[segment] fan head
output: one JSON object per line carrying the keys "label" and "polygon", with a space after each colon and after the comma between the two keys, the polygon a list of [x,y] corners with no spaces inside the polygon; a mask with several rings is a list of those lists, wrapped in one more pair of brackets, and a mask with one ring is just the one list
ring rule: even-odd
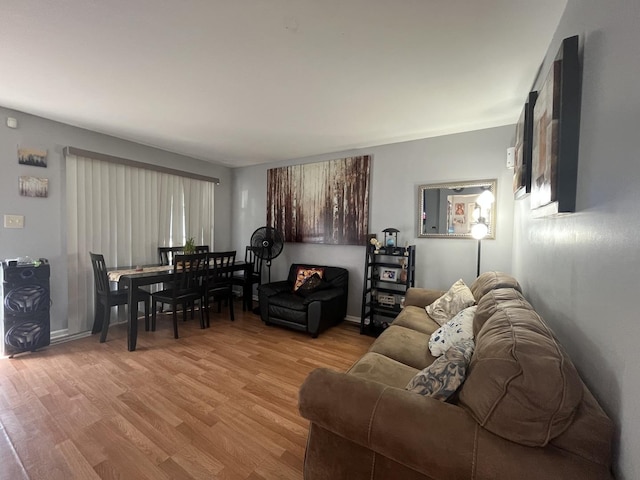
{"label": "fan head", "polygon": [[270,261],[278,256],[282,252],[284,244],[284,239],[281,233],[272,227],[264,226],[255,230],[251,237],[251,247],[253,247],[255,254],[261,259]]}

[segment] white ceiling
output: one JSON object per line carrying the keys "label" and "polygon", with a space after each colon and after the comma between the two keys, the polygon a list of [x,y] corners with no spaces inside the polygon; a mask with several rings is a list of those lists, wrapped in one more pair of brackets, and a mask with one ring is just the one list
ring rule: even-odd
{"label": "white ceiling", "polygon": [[566,0],[55,0],[3,0],[0,18],[0,102],[3,106],[224,165],[242,166],[515,123],[565,7]]}

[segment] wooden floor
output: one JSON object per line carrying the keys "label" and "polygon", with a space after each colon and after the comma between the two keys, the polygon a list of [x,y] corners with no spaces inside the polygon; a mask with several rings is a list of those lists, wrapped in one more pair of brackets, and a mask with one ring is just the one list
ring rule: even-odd
{"label": "wooden floor", "polygon": [[106,343],[100,345],[97,335],[48,347],[40,352],[0,359],[0,479],[153,479],[300,479],[308,426],[297,410],[298,389],[308,373],[318,366],[344,371],[369,348],[372,338],[360,335],[356,327],[345,322],[312,339],[308,335],[278,327],[266,327],[255,314],[242,312],[237,302],[235,323],[230,321],[226,312],[213,316],[211,328],[200,331],[197,319],[179,323],[181,339],[173,339],[170,319],[159,315],[157,332],[140,332],[136,352],[126,351],[126,331],[123,325],[112,326]]}

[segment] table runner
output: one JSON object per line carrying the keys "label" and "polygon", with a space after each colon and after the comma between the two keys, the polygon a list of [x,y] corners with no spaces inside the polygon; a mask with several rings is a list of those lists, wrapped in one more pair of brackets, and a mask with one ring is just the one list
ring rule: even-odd
{"label": "table runner", "polygon": [[120,270],[113,270],[108,272],[109,281],[114,282],[118,282],[121,276],[131,274],[149,272],[154,272],[167,271],[173,269],[172,265],[162,265],[164,266],[159,266],[145,267],[141,270],[132,269]]}

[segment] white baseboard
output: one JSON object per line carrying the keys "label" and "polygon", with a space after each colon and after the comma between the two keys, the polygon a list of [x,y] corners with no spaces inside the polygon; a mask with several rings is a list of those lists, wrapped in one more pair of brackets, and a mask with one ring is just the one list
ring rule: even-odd
{"label": "white baseboard", "polygon": [[63,329],[51,332],[50,339],[50,344],[57,344],[90,336],[91,332],[90,331],[78,333],[73,335],[69,335],[68,329]]}
{"label": "white baseboard", "polygon": [[360,325],[361,321],[360,317],[356,317],[351,315],[347,315],[345,318],[345,322],[346,321]]}

